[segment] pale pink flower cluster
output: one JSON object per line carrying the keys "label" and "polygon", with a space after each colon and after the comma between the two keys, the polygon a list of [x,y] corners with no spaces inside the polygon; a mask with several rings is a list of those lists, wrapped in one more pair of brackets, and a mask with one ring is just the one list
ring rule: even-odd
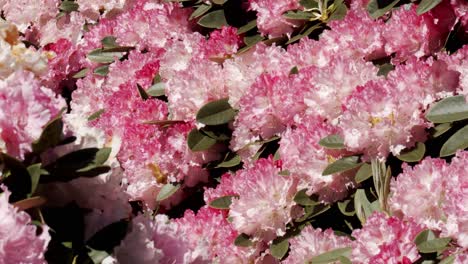
{"label": "pale pink flower cluster", "polygon": [[30,216],[26,212],[20,211],[18,209],[8,202],[11,193],[5,188],[5,187],[0,186],[3,191],[0,195],[0,263],[9,264],[20,263],[43,264],[47,263],[44,259],[44,254],[50,241],[49,228],[45,225],[41,226],[41,233],[37,236],[37,227],[32,224]]}
{"label": "pale pink flower cluster", "polygon": [[427,158],[413,168],[404,165],[402,174],[395,180],[391,182],[390,206],[395,215],[399,215],[405,219],[410,219],[415,222],[430,229],[440,231],[442,236],[448,236],[454,238],[460,246],[464,248],[468,246],[468,212],[466,206],[468,199],[468,178],[467,163],[468,152],[461,150],[449,165],[444,160]]}
{"label": "pale pink flower cluster", "polygon": [[273,1],[263,0],[249,0],[249,8],[257,12],[257,25],[261,33],[273,37],[277,37],[283,34],[289,34],[293,32],[294,28],[303,23],[299,19],[299,21],[290,20],[283,17],[283,13],[287,11],[301,8],[298,0]]}

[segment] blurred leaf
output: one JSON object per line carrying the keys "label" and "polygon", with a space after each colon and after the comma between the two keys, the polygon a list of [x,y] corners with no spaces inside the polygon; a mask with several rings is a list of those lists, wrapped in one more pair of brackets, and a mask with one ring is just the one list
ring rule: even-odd
{"label": "blurred leaf", "polygon": [[230,206],[232,202],[232,198],[235,197],[239,197],[237,196],[230,195],[228,196],[224,196],[216,199],[210,202],[209,206],[213,208],[220,209],[229,209]]}
{"label": "blurred leaf", "polygon": [[241,27],[237,30],[237,34],[239,35],[245,33],[249,31],[257,26],[257,21],[255,20],[257,19],[253,20],[249,22],[245,25]]}
{"label": "blurred leaf", "polygon": [[453,134],[443,145],[440,151],[440,157],[444,157],[449,156],[455,154],[457,150],[462,150],[468,148],[468,125],[465,125],[465,126]]}
{"label": "blurred leaf", "polygon": [[301,6],[302,6],[306,9],[318,8],[318,1],[314,0],[300,0],[299,2]]}
{"label": "blurred leaf", "polygon": [[246,45],[248,46],[252,46],[264,40],[264,37],[259,34],[251,36],[245,36],[243,40]]}
{"label": "blurred leaf", "polygon": [[224,12],[224,10],[217,10],[204,15],[198,22],[198,24],[204,27],[209,28],[215,28],[219,29],[223,26],[227,26],[228,24],[225,17]]}
{"label": "blurred leaf", "polygon": [[425,117],[430,121],[434,123],[447,123],[461,120],[468,119],[468,106],[463,95],[458,95],[460,96],[456,96],[445,98],[440,101],[436,103],[431,107]]}
{"label": "blurred leaf", "polygon": [[50,121],[45,125],[43,130],[39,138],[32,142],[32,150],[36,153],[40,153],[44,151],[49,148],[57,146],[61,142],[63,137],[62,135],[63,123],[60,115]]}
{"label": "blurred leaf", "polygon": [[375,19],[380,17],[382,16],[393,8],[400,0],[395,0],[385,6],[381,6],[380,2],[384,2],[383,1],[375,0],[370,0],[367,6],[367,12],[368,10],[370,16]]}
{"label": "blurred leaf", "polygon": [[19,209],[17,210],[23,211],[28,209],[42,206],[46,201],[46,199],[40,196],[36,196],[28,198],[16,202],[12,204]]}
{"label": "blurred leaf", "polygon": [[199,17],[203,15],[211,9],[212,5],[208,5],[203,3],[204,4],[202,4],[196,8],[194,12],[193,12],[189,18],[189,20],[191,20]]}
{"label": "blurred leaf", "polygon": [[420,15],[421,15],[429,11],[435,7],[443,1],[441,0],[422,0],[419,4],[417,8],[417,14]]}
{"label": "blurred leaf", "polygon": [[270,246],[270,251],[272,256],[279,260],[281,260],[285,256],[289,249],[289,243],[287,239],[280,239],[276,240],[275,238]]}
{"label": "blurred leaf", "polygon": [[96,119],[100,118],[100,117],[105,111],[105,109],[101,109],[97,111],[90,115],[87,119],[88,121],[92,121]]}
{"label": "blurred leaf", "polygon": [[448,244],[451,240],[451,238],[436,238],[436,237],[432,231],[428,230],[422,230],[416,237],[414,241],[420,253],[431,253],[445,250]]}
{"label": "blurred leaf", "polygon": [[218,5],[222,5],[229,0],[212,0],[212,2]]}
{"label": "blurred leaf", "polygon": [[432,137],[436,138],[442,135],[446,132],[450,130],[451,127],[452,129],[452,123],[442,123],[438,125],[436,125],[433,129]]}
{"label": "blurred leaf", "polygon": [[150,97],[142,87],[138,84],[137,83],[137,87],[140,97],[144,100],[150,99],[148,98]]}
{"label": "blurred leaf", "polygon": [[328,165],[325,169],[322,174],[324,176],[342,172],[356,168],[362,165],[363,164],[359,162],[359,156],[349,156],[340,159]]}
{"label": "blurred leaf", "polygon": [[229,105],[227,97],[226,99],[222,99],[210,102],[204,105],[198,112],[196,116],[196,120],[201,123],[207,125],[218,125],[225,124],[233,120],[237,112]]}
{"label": "blurred leaf", "polygon": [[72,1],[69,1],[65,0],[60,4],[59,9],[67,13],[69,13],[74,11],[78,11],[79,6],[76,2]]}
{"label": "blurred leaf", "polygon": [[417,142],[415,147],[412,148],[407,150],[403,150],[400,155],[396,156],[398,159],[407,162],[417,162],[421,160],[424,156],[426,149],[425,144],[420,142]]}
{"label": "blurred leaf", "polygon": [[112,36],[105,36],[101,41],[101,43],[104,49],[108,49],[117,47],[119,46],[116,42],[116,37]]}
{"label": "blurred leaf", "polygon": [[192,129],[188,135],[187,139],[187,143],[189,147],[192,151],[201,151],[206,150],[213,146],[217,142],[216,140],[205,135],[199,131],[195,128],[193,129]]}
{"label": "blurred leaf", "polygon": [[312,18],[314,16],[309,12],[298,10],[294,10],[296,11],[288,11],[282,15],[284,16],[282,17],[293,20],[308,20]]}
{"label": "blurred leaf", "polygon": [[243,233],[241,233],[241,234],[237,236],[234,242],[234,245],[241,247],[249,247],[254,244],[253,243],[252,241],[251,241],[249,236]]}
{"label": "blurred leaf", "polygon": [[94,71],[94,74],[101,76],[107,76],[107,75],[109,72],[109,65],[98,66]]}
{"label": "blurred leaf", "polygon": [[456,255],[454,254],[455,255],[451,255],[443,259],[438,263],[440,264],[453,264],[455,260]]}
{"label": "blurred leaf", "polygon": [[199,131],[203,134],[218,141],[226,141],[231,139],[230,135],[228,135],[227,131],[223,131],[223,130],[216,126],[206,126],[202,128]]}
{"label": "blurred leaf", "polygon": [[41,163],[35,163],[37,164],[30,165],[27,169],[31,179],[31,190],[29,194],[28,193],[28,197],[31,197],[35,192],[39,182],[41,174],[46,174],[47,172],[48,171],[44,171],[41,167]]}
{"label": "blurred leaf", "polygon": [[120,59],[123,55],[123,53],[121,52],[110,52],[99,48],[94,50],[89,53],[88,53],[87,57],[90,61],[98,63],[111,63],[115,61],[116,59]]}
{"label": "blurred leaf", "polygon": [[358,189],[355,194],[354,201],[354,206],[356,214],[358,218],[361,222],[363,224],[365,223],[367,218],[372,214],[373,210],[371,204],[367,198],[366,194],[364,189]]}
{"label": "blurred leaf", "polygon": [[305,263],[318,264],[322,264],[334,262],[339,260],[340,257],[345,256],[343,257],[348,257],[353,249],[350,247],[346,247],[344,248],[340,248],[332,250],[314,257]]}
{"label": "blurred leaf", "polygon": [[345,148],[344,141],[339,135],[330,135],[324,138],[323,138],[319,141],[319,145],[329,149],[341,149]]}
{"label": "blurred leaf", "polygon": [[161,82],[160,82],[153,84],[147,91],[146,89],[146,93],[151,96],[154,97],[164,96],[165,94],[165,84]]}
{"label": "blurred leaf", "polygon": [[414,241],[416,245],[420,244],[426,241],[435,239],[436,237],[436,236],[433,231],[432,231],[428,229],[422,231],[415,237]]}
{"label": "blurred leaf", "polygon": [[379,69],[377,73],[377,76],[387,76],[389,72],[393,71],[395,68],[395,66],[393,64],[389,63],[385,63],[381,65],[380,64]]}
{"label": "blurred leaf", "polygon": [[355,177],[355,179],[356,183],[360,183],[366,180],[372,176],[372,169],[370,164],[366,163],[364,163],[359,169],[356,174]]}
{"label": "blurred leaf", "polygon": [[85,77],[87,73],[89,70],[89,68],[83,68],[83,69],[76,73],[72,76],[73,78],[77,79]]}
{"label": "blurred leaf", "polygon": [[91,259],[94,264],[101,264],[105,258],[106,258],[110,255],[105,251],[101,251],[92,249],[93,248],[87,248],[89,249],[88,254],[89,258]]}
{"label": "blurred leaf", "polygon": [[289,73],[289,75],[292,75],[300,73],[299,72],[298,68],[299,67],[295,66],[292,68],[291,69]]}
{"label": "blurred leaf", "polygon": [[161,189],[157,196],[156,201],[162,201],[168,198],[174,194],[181,186],[180,184],[172,185],[174,184],[169,183],[165,185],[161,188]]}
{"label": "blurred leaf", "polygon": [[144,121],[143,124],[157,125],[165,127],[163,126],[166,126],[176,124],[181,124],[186,122],[182,120],[151,120],[149,121]]}
{"label": "blurred leaf", "polygon": [[294,198],[294,202],[295,202],[300,205],[305,206],[315,205],[319,204],[319,202],[314,200],[309,196],[306,194],[307,190],[308,189],[302,189],[295,194]]}
{"label": "blurred leaf", "polygon": [[351,211],[348,211],[346,210],[351,201],[352,200],[345,200],[341,202],[338,202],[337,204],[339,209],[341,213],[347,216],[351,216],[355,215],[355,210]]}
{"label": "blurred leaf", "polygon": [[218,164],[215,168],[229,168],[234,167],[240,164],[241,162],[241,157],[238,155],[236,154],[231,157],[226,157],[229,159],[226,159],[222,162]]}
{"label": "blurred leaf", "polygon": [[303,37],[305,37],[309,35],[316,30],[321,28],[321,22],[310,27],[303,33],[297,35],[293,37],[285,43],[288,44],[290,44],[296,41],[297,41]]}
{"label": "blurred leaf", "polygon": [[336,20],[340,20],[344,19],[346,15],[348,10],[343,0],[335,0],[334,3],[334,7],[332,13],[328,19],[327,22],[328,22]]}

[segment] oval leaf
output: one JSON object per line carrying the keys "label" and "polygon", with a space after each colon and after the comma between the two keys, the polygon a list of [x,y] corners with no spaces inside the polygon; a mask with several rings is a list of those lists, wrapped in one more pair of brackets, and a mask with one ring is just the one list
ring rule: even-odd
{"label": "oval leaf", "polygon": [[288,251],[289,247],[289,243],[287,239],[282,239],[279,241],[273,241],[273,242],[270,246],[270,251],[272,256],[280,260],[285,256]]}
{"label": "oval leaf", "polygon": [[241,247],[248,247],[254,244],[253,243],[252,241],[251,241],[249,236],[243,233],[241,233],[241,234],[237,236],[234,242],[235,245]]}
{"label": "oval leaf", "polygon": [[161,201],[166,199],[173,195],[180,187],[180,184],[178,184],[174,185],[169,183],[163,186],[157,196],[156,201]]}
{"label": "oval leaf", "polygon": [[345,148],[344,144],[344,140],[338,135],[330,135],[324,138],[323,138],[319,141],[319,145],[329,149],[341,149]]}
{"label": "oval leaf", "polygon": [[329,251],[314,257],[307,262],[307,263],[320,264],[330,263],[338,260],[341,256],[347,257],[351,253],[352,249],[351,247],[347,247],[343,248],[340,248]]}
{"label": "oval leaf", "polygon": [[201,4],[191,15],[189,18],[189,20],[191,20],[195,18],[197,18],[203,15],[210,10],[212,6],[211,5]]}
{"label": "oval leaf", "polygon": [[372,206],[367,197],[365,193],[364,189],[358,189],[355,194],[354,201],[354,206],[356,214],[361,223],[364,224],[367,218],[373,211]]}
{"label": "oval leaf", "polygon": [[237,34],[239,35],[245,33],[249,31],[257,26],[257,22],[255,18],[254,20],[251,21],[245,25],[241,27],[237,30]]}
{"label": "oval leaf", "polygon": [[437,123],[445,123],[467,119],[468,119],[468,105],[465,100],[464,96],[460,95],[461,96],[455,96],[446,98],[438,102],[431,107],[426,115],[426,119],[432,122]]}
{"label": "oval leaf", "polygon": [[217,10],[204,15],[198,22],[198,24],[204,27],[209,28],[214,28],[219,29],[223,26],[227,26],[228,24],[225,17],[224,12],[224,10]]}
{"label": "oval leaf", "polygon": [[224,196],[219,198],[218,198],[210,202],[209,206],[213,208],[220,209],[229,209],[230,206],[232,202],[232,198],[235,197],[239,197],[237,196]]}
{"label": "oval leaf", "polygon": [[411,148],[412,149],[402,151],[402,153],[400,155],[396,156],[398,159],[406,162],[417,162],[421,160],[424,156],[426,149],[425,144],[420,142],[417,142],[415,147]]}
{"label": "oval leaf", "polygon": [[451,127],[452,129],[452,123],[443,123],[434,127],[432,133],[433,131],[432,136],[434,138],[436,138],[442,135],[446,132],[450,130]]}
{"label": "oval leaf", "polygon": [[296,193],[296,194],[294,197],[294,202],[295,202],[300,205],[304,206],[308,206],[315,205],[319,204],[319,202],[315,201],[309,197],[306,193],[307,189],[303,189]]}
{"label": "oval leaf", "polygon": [[39,207],[44,204],[46,203],[46,199],[42,197],[38,196],[36,196],[34,197],[28,198],[14,203],[13,205],[22,211],[25,210],[32,208]]}
{"label": "oval leaf", "polygon": [[464,127],[459,130],[454,134],[445,142],[440,151],[440,157],[444,157],[452,155],[458,150],[468,148],[468,125],[465,125]]}
{"label": "oval leaf", "polygon": [[233,120],[236,114],[236,112],[230,105],[227,98],[214,101],[210,102],[203,106],[198,112],[196,116],[197,121],[203,124],[208,125],[218,125],[225,124]]}
{"label": "oval leaf", "polygon": [[355,177],[355,179],[356,183],[360,183],[366,180],[372,176],[372,168],[370,164],[366,163],[364,163],[359,169],[356,174]]}
{"label": "oval leaf", "polygon": [[348,211],[346,210],[348,206],[351,201],[352,200],[346,200],[342,202],[338,202],[338,207],[341,213],[347,216],[351,216],[355,215],[355,211]]}
{"label": "oval leaf", "polygon": [[348,156],[350,157],[345,157],[338,160],[328,165],[325,169],[322,174],[324,176],[342,172],[356,168],[362,165],[362,163],[359,163],[359,157],[357,156]]}
{"label": "oval leaf", "polygon": [[451,240],[451,238],[438,238],[426,241],[425,241],[417,245],[419,252],[424,253],[431,253],[445,250],[448,244]]}
{"label": "oval leaf", "polygon": [[160,82],[153,84],[147,91],[146,89],[146,93],[151,96],[154,97],[164,96],[165,94],[165,84],[161,82]]}
{"label": "oval leaf", "polygon": [[225,160],[216,166],[215,168],[229,168],[234,167],[240,164],[241,162],[241,158],[240,156],[236,154],[235,156],[227,160]]}
{"label": "oval leaf", "polygon": [[199,131],[195,128],[188,134],[187,141],[188,145],[191,150],[194,151],[200,151],[209,149],[212,146],[217,142],[216,140],[209,137],[205,135]]}
{"label": "oval leaf", "polygon": [[392,9],[399,1],[400,0],[395,0],[386,6],[380,6],[379,4],[379,0],[370,0],[367,6],[367,11],[368,11],[370,16],[375,19],[378,18],[386,13]]}
{"label": "oval leaf", "polygon": [[425,13],[429,11],[435,7],[443,1],[441,0],[422,0],[419,4],[417,8],[417,14],[420,15]]}

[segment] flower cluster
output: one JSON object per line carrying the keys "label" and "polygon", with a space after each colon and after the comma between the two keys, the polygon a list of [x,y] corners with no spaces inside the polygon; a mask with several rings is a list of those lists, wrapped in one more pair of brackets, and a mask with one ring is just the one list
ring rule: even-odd
{"label": "flower cluster", "polygon": [[466,263],[468,256],[468,148],[468,6],[463,0],[421,1],[394,1],[384,8],[375,0],[328,1],[322,0],[241,1],[83,0],[0,0],[0,190],[0,263],[301,263],[412,263],[422,261]]}

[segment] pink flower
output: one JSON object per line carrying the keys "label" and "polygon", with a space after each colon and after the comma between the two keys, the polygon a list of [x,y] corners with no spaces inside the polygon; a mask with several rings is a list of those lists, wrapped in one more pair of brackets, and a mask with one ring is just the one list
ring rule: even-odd
{"label": "pink flower", "polygon": [[468,101],[468,46],[464,46],[454,54],[450,55],[444,54],[439,55],[443,61],[447,62],[449,69],[457,71],[460,73],[460,86],[458,90],[459,94],[465,96],[466,101]]}
{"label": "pink flower", "polygon": [[301,5],[299,5],[299,0],[273,1],[273,2],[265,0],[249,0],[250,10],[253,10],[257,12],[257,25],[261,33],[272,37],[276,37],[280,36],[284,34],[291,34],[295,27],[299,26],[301,22],[286,19],[283,15],[286,11],[300,9]]}
{"label": "pink flower", "polygon": [[403,148],[412,147],[417,142],[423,142],[426,137],[425,128],[431,125],[425,121],[423,116],[421,103],[411,97],[400,97],[401,93],[383,81],[370,81],[366,85],[358,87],[345,101],[343,105],[343,114],[340,120],[339,126],[342,130],[345,144],[348,150],[356,152],[362,152],[365,159],[376,158],[385,159],[390,152],[397,156]]}
{"label": "pink flower", "polygon": [[351,260],[355,263],[395,264],[402,263],[409,264],[419,259],[419,254],[416,245],[413,241],[416,236],[423,228],[411,221],[405,222],[395,217],[389,217],[382,213],[373,213],[367,220],[362,229],[355,229],[351,235],[357,239],[353,243],[353,248],[351,256]]}
{"label": "pink flower", "polygon": [[329,203],[344,198],[347,194],[349,189],[353,187],[353,183],[354,171],[323,176],[322,173],[329,163],[342,157],[347,151],[325,149],[317,143],[322,139],[327,136],[340,133],[338,129],[326,123],[320,117],[305,117],[295,129],[289,127],[281,137],[279,153],[280,157],[283,162],[283,168],[299,179],[298,189],[307,189],[308,194],[318,194],[320,201]]}
{"label": "pink flower", "polygon": [[403,165],[403,173],[399,175],[396,179],[391,181],[391,192],[389,202],[390,207],[392,212],[397,215],[403,216],[404,219],[411,219],[417,223],[432,229],[440,230],[444,213],[441,204],[443,205],[445,200],[446,184],[444,178],[446,178],[446,164],[444,160],[438,159],[427,158],[413,168],[406,164]]}
{"label": "pink flower", "polygon": [[44,255],[48,244],[51,238],[50,237],[47,226],[42,226],[42,231],[40,235],[36,235],[36,226],[32,225],[30,216],[26,212],[20,211],[12,205],[7,202],[11,193],[4,187],[0,186],[4,192],[0,194],[0,263],[11,264],[20,263],[45,264]]}
{"label": "pink flower", "polygon": [[18,27],[20,31],[24,32],[28,26],[41,24],[49,20],[54,19],[58,12],[58,6],[60,2],[59,0],[47,0],[43,1],[29,0],[4,0],[0,2],[0,9],[4,11],[5,17],[6,19],[14,24]]}
{"label": "pink flower", "polygon": [[290,249],[288,257],[282,263],[288,264],[289,263],[293,264],[298,263],[305,263],[314,257],[332,250],[351,246],[351,241],[349,238],[336,236],[333,231],[334,230],[328,229],[323,232],[320,228],[316,229],[309,225],[301,231],[300,235],[297,236],[289,240],[290,245]]}
{"label": "pink flower", "polygon": [[101,0],[97,1],[91,0],[77,0],[76,2],[79,6],[79,12],[88,18],[96,21],[101,17],[100,11],[103,11],[103,16],[110,17],[117,14],[122,11],[126,7],[130,8],[131,4],[132,4],[133,0]]}
{"label": "pink flower", "polygon": [[233,219],[232,223],[234,227],[239,233],[243,233],[266,240],[270,240],[285,233],[287,223],[292,220],[291,211],[294,205],[293,196],[297,192],[295,180],[291,177],[287,176],[282,176],[278,174],[279,170],[275,165],[272,159],[260,159],[252,168],[241,170],[236,173],[236,183],[233,187],[237,192],[240,198],[233,198],[232,203],[230,207],[229,216]]}
{"label": "pink flower", "polygon": [[5,79],[0,80],[0,112],[0,144],[8,154],[18,158],[23,158],[25,153],[32,151],[31,143],[40,137],[44,125],[57,115],[60,109],[66,105],[62,98],[56,98],[56,95],[50,90],[41,86],[39,82],[35,77],[33,73],[20,70],[18,70]]}
{"label": "pink flower", "polygon": [[239,35],[237,35],[237,29],[233,27],[226,27],[226,26],[221,29],[213,31],[210,35],[209,39],[206,42],[201,48],[201,53],[208,58],[217,59],[221,59],[227,56],[231,56],[232,54],[236,53],[239,47],[243,43]]}

